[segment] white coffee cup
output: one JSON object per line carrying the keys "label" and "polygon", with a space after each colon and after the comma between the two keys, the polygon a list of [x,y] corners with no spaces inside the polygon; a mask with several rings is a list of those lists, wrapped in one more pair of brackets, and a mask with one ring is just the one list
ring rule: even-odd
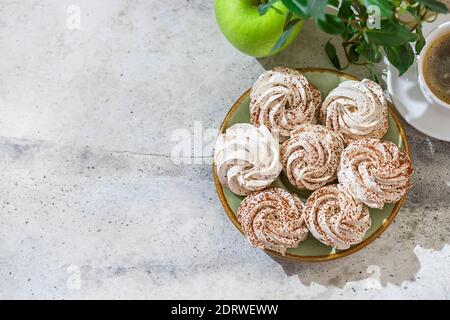
{"label": "white coffee cup", "polygon": [[430,48],[434,41],[446,34],[450,34],[450,21],[444,23],[440,25],[426,37],[426,44],[422,50],[419,56],[418,61],[418,67],[419,83],[423,93],[427,99],[430,103],[434,103],[444,107],[450,109],[450,104],[442,100],[434,94],[426,82],[424,78],[424,62],[427,52]]}

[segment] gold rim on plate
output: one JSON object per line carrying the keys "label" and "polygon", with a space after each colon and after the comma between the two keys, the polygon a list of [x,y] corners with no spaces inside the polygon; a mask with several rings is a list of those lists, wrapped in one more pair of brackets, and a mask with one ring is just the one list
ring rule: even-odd
{"label": "gold rim on plate", "polygon": [[[407,195],[405,194],[395,205],[390,215],[382,225],[371,235],[360,243],[351,247],[348,249],[327,255],[313,256],[299,256],[291,254],[287,252],[283,256],[281,253],[267,249],[262,249],[267,253],[278,258],[291,261],[302,262],[317,262],[338,259],[354,253],[364,248],[377,239],[389,226],[395,218],[403,205]],[[224,194],[223,188],[218,178],[215,168],[214,162],[212,166],[213,172],[213,176],[216,189],[220,201],[227,215],[237,229],[245,236],[241,226],[236,216],[228,203]],[[392,117],[399,131],[405,151],[411,156],[410,149],[407,136],[400,119],[390,103],[389,105],[389,113]],[[248,89],[234,104],[225,117],[220,127],[220,133],[224,133],[232,116],[248,96],[251,89]],[[346,73],[334,70],[322,68],[297,68],[297,70],[303,73],[313,72],[324,73],[334,73],[339,76],[351,80],[359,80],[358,78]]]}

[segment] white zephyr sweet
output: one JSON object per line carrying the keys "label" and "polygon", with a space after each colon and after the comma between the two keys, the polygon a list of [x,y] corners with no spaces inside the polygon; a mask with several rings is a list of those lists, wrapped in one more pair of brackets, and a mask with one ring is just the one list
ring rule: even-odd
{"label": "white zephyr sweet", "polygon": [[339,185],[329,185],[313,192],[306,202],[305,212],[306,216],[306,223],[309,230],[314,237],[326,245],[342,250],[347,249],[352,245],[362,242],[367,231],[371,225],[371,220],[368,208],[361,202],[356,199]]}
{"label": "white zephyr sweet", "polygon": [[340,134],[320,125],[312,125],[310,124],[301,126],[291,132],[291,138],[283,143],[281,147],[281,162],[283,166],[283,170],[291,184],[299,189],[315,190],[337,179],[336,175],[340,160],[341,154],[344,149],[344,140]]}
{"label": "white zephyr sweet", "polygon": [[298,196],[280,188],[271,188],[251,194],[242,201],[237,212],[237,217],[250,243],[254,246],[260,248],[273,250],[285,254],[287,248],[296,248],[300,243],[306,239],[308,232],[305,222],[304,210],[304,206]]}
{"label": "white zephyr sweet", "polygon": [[265,126],[256,127],[251,124],[241,123],[228,128],[225,133],[220,135],[216,142],[214,153],[214,160],[219,180],[221,184],[228,188],[234,193],[240,195],[247,195],[252,192],[264,189],[274,182],[280,173],[282,169],[279,157],[279,143]]}
{"label": "white zephyr sweet", "polygon": [[340,132],[344,137],[346,143],[365,138],[374,138],[381,139],[386,133],[388,129],[388,102],[381,86],[367,78],[361,81],[355,81],[351,80],[340,83],[338,87],[331,91],[324,101],[320,110],[320,119],[323,125],[332,130]]}
{"label": "white zephyr sweet", "polygon": [[398,149],[394,143],[387,141],[381,141],[377,139],[362,139],[354,142],[348,145],[342,154],[341,158],[340,167],[338,171],[338,179],[341,185],[356,198],[373,208],[383,208],[385,203],[393,203],[400,200],[411,186],[411,178],[413,171],[411,161],[407,153]]}
{"label": "white zephyr sweet", "polygon": [[310,83],[303,74],[296,70],[280,67],[267,71],[260,76],[252,88],[250,95],[250,106],[251,122],[257,126],[261,124],[267,126],[272,133],[278,135],[281,142],[285,140],[290,136],[290,132],[299,125],[304,124],[313,124],[317,123],[318,110],[322,101],[320,92]]}

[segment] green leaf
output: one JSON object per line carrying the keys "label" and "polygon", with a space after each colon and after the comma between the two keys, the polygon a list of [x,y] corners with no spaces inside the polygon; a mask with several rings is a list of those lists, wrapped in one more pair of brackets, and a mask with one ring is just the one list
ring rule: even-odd
{"label": "green leaf", "polygon": [[284,30],[286,30],[288,28],[289,24],[292,20],[291,20],[293,16],[293,13],[289,11],[286,15],[285,23],[283,29]]}
{"label": "green leaf", "polygon": [[363,4],[367,7],[371,6],[372,5],[379,7],[380,9],[381,16],[389,18],[393,18],[394,16],[394,8],[392,4],[392,1],[388,0],[362,0]]}
{"label": "green leaf", "polygon": [[357,46],[355,50],[363,57],[367,59],[370,62],[375,63],[379,63],[382,59],[382,55],[379,50],[377,45],[376,45],[372,43],[363,42]]}
{"label": "green leaf", "polygon": [[338,15],[339,18],[344,19],[348,19],[353,13],[351,8],[353,0],[343,0],[339,8]]}
{"label": "green leaf", "polygon": [[448,8],[445,4],[435,0],[418,0],[418,2],[424,5],[426,5],[424,6],[432,11],[440,13],[447,13],[449,12]]}
{"label": "green leaf", "polygon": [[322,18],[324,15],[324,10],[327,4],[328,0],[307,0],[308,8],[308,13],[311,17],[318,18]]}
{"label": "green leaf", "polygon": [[369,18],[368,12],[367,11],[367,7],[366,7],[362,5],[358,7],[357,6],[358,17],[360,20],[360,24],[363,28],[367,27],[367,21]]}
{"label": "green leaf", "polygon": [[348,52],[348,57],[351,63],[352,62],[357,62],[359,59],[360,54],[359,53],[356,49],[357,49],[357,45],[351,45]]}
{"label": "green leaf", "polygon": [[375,69],[374,65],[372,64],[368,64],[367,67],[369,71],[369,78],[373,81],[380,83],[379,78]]}
{"label": "green leaf", "polygon": [[372,43],[379,45],[396,46],[410,42],[414,42],[418,40],[418,36],[410,31],[406,28],[396,23],[391,22],[384,19],[381,23],[381,29],[370,29],[366,30],[366,34]]}
{"label": "green leaf", "polygon": [[339,6],[340,1],[338,0],[328,0],[328,4],[333,7],[338,8]]}
{"label": "green leaf", "polygon": [[322,18],[324,14],[324,9],[327,4],[328,0],[282,0],[283,4],[292,12],[302,18],[305,19],[310,18],[308,17]]}
{"label": "green leaf", "polygon": [[325,32],[329,34],[343,34],[346,30],[346,24],[338,17],[333,15],[327,14],[325,14],[323,18],[324,19],[317,19],[317,24],[320,29]]}
{"label": "green leaf", "polygon": [[297,0],[282,0],[282,3],[293,13],[303,19],[308,19],[309,17],[307,14],[307,7],[303,3],[307,1]]}
{"label": "green leaf", "polygon": [[285,45],[288,39],[292,33],[295,29],[295,26],[302,20],[298,19],[294,19],[294,20],[288,22],[283,32],[274,45],[271,50],[271,54],[277,51]]}
{"label": "green leaf", "polygon": [[426,43],[426,41],[423,35],[422,30],[422,28],[419,24],[416,29],[416,34],[418,34],[419,38],[416,43],[415,46],[415,51],[416,55],[419,55]]}
{"label": "green leaf", "polygon": [[400,76],[405,73],[414,62],[414,57],[415,57],[414,53],[410,44],[407,43],[399,46],[384,46],[384,50],[389,61],[393,66],[397,68]]}
{"label": "green leaf", "polygon": [[258,10],[260,16],[261,16],[267,13],[267,12],[273,5],[279,1],[280,0],[269,0],[268,2],[263,4],[259,5]]}
{"label": "green leaf", "polygon": [[335,46],[329,40],[326,44],[325,47],[325,51],[331,62],[335,68],[339,70],[341,69],[341,65],[339,59],[337,55]]}

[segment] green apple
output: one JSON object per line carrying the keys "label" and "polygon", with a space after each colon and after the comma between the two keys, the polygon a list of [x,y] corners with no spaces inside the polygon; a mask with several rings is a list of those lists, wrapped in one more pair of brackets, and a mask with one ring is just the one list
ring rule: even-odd
{"label": "green apple", "polygon": [[260,16],[258,10],[258,6],[264,1],[258,0],[215,0],[215,13],[217,22],[221,30],[230,43],[236,48],[245,54],[256,57],[265,57],[279,52],[285,49],[297,36],[303,26],[303,20],[297,24],[283,47],[274,52],[270,52],[276,42],[283,32],[286,19],[286,15],[288,10],[281,1],[277,2],[264,15]]}

